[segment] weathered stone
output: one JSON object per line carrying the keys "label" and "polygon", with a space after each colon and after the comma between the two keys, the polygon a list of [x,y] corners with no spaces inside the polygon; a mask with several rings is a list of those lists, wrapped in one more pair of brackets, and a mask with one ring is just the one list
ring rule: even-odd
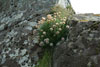
{"label": "weathered stone", "polygon": [[38,40],[37,33],[33,34],[33,31],[35,27],[33,26],[37,25],[37,21],[41,19],[40,18],[45,16],[49,13],[50,13],[51,6],[52,7],[58,4],[60,4],[63,8],[67,7],[68,4],[67,3],[68,0],[61,0],[63,2],[60,2],[60,0],[4,0],[0,0],[0,67],[15,67],[13,66],[18,67],[34,67],[36,62],[38,61],[39,57],[38,58],[38,53],[37,48],[38,50],[39,46],[37,46]]}
{"label": "weathered stone", "polygon": [[[53,67],[98,67],[100,66],[99,61],[100,63],[99,55],[100,57],[100,30],[98,30],[100,27],[99,28],[100,20],[100,19],[97,18],[100,18],[100,16],[96,16],[93,14],[85,14],[87,15],[83,14],[84,15],[80,14],[76,14],[78,15],[74,15],[70,23],[70,28],[71,26],[69,33],[70,34],[68,40],[67,42],[66,40],[66,44],[60,44],[55,50],[53,57]],[[62,46],[63,46],[66,45],[66,47],[62,48]]]}
{"label": "weathered stone", "polygon": [[12,66],[16,67],[20,67],[20,66],[15,60],[11,60],[10,59],[6,60],[6,62],[2,65],[0,65],[0,67],[14,67]]}
{"label": "weathered stone", "polygon": [[5,24],[1,24],[3,25],[0,25],[0,31],[4,30],[5,26]]}

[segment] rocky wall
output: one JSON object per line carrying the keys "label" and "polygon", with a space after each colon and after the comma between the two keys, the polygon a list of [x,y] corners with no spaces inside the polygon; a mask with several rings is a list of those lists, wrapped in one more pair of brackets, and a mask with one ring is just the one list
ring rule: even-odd
{"label": "rocky wall", "polygon": [[73,17],[71,21],[70,20],[70,25],[69,30],[70,28],[69,35],[68,39],[60,44],[55,50],[53,57],[53,67],[100,67],[100,15],[98,14],[76,14],[78,15],[73,15]]}
{"label": "rocky wall", "polygon": [[66,5],[67,7],[67,0],[62,0],[64,2],[59,2],[60,0],[0,0],[0,67],[34,67],[39,58],[39,55],[38,54],[41,50],[39,46],[37,46],[38,41],[38,37],[36,37],[37,33],[34,33],[33,30],[36,30],[35,27],[37,25],[37,21],[43,16],[46,16],[49,12],[51,7],[52,7],[59,3],[60,5],[64,3],[66,4],[62,5],[62,8],[64,5],[64,9]]}

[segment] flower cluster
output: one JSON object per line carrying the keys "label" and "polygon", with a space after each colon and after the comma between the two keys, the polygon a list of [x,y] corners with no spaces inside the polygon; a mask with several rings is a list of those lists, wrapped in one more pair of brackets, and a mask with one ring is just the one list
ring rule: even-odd
{"label": "flower cluster", "polygon": [[39,31],[40,43],[39,44],[40,46],[44,46],[49,47],[56,46],[56,43],[61,40],[64,41],[67,36],[69,28],[68,22],[66,22],[67,17],[63,17],[61,14],[63,13],[59,12],[56,12],[58,13],[54,13],[52,16],[52,14],[48,14],[47,17],[41,17],[43,18],[39,21],[38,22],[38,26],[37,26]]}
{"label": "flower cluster", "polygon": [[39,37],[39,44],[42,48],[43,46],[43,52],[44,50],[43,54],[44,53],[42,58],[36,66],[37,67],[48,67],[52,65],[52,57],[54,49],[54,48],[56,45],[60,45],[63,40],[63,42],[65,41],[67,37],[69,32],[69,27],[70,29],[69,24],[69,23],[68,19],[69,21],[72,17],[73,13],[72,8],[71,9],[69,5],[66,9],[61,7],[60,5],[55,5],[55,6],[51,8],[49,13],[46,17],[42,17],[40,21],[38,21],[38,25],[36,27],[38,30],[37,31],[35,30],[32,32],[35,33],[38,31]]}

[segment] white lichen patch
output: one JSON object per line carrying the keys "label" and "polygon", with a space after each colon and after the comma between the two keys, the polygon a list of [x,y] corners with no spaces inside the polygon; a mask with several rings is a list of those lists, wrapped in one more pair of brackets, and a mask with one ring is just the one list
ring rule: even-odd
{"label": "white lichen patch", "polygon": [[18,19],[22,17],[23,15],[23,13],[20,13],[16,15],[15,14],[14,19]]}
{"label": "white lichen patch", "polygon": [[22,56],[26,54],[27,50],[25,49],[21,50],[20,56],[21,54]]}
{"label": "white lichen patch", "polygon": [[19,54],[19,49],[20,48],[16,49],[15,48],[14,53],[9,54],[10,58],[16,59],[14,58],[17,56],[19,56],[18,52]]}
{"label": "white lichen patch", "polygon": [[26,39],[23,44],[26,44],[24,45],[28,44],[28,42]]}
{"label": "white lichen patch", "polygon": [[3,64],[6,60],[6,55],[5,54],[1,57],[0,58],[3,58],[1,60],[1,64]]}

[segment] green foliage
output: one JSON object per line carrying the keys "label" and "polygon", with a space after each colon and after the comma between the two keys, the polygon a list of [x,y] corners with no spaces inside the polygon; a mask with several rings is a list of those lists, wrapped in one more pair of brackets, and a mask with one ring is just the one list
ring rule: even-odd
{"label": "green foliage", "polygon": [[[55,15],[51,16],[50,14],[49,16],[44,22],[44,23],[40,25],[39,30],[40,44],[40,45],[46,48],[48,47],[55,46],[57,45],[55,44],[63,38],[64,39],[66,39],[66,38],[68,34],[68,28],[66,27],[68,23],[68,21],[66,24],[66,19],[68,19],[61,14],[63,13],[58,12],[60,13],[55,13]],[[51,17],[51,19],[48,18]],[[42,41],[42,45],[41,44]]]}
{"label": "green foliage", "polygon": [[57,5],[52,8],[51,9],[50,13],[51,12],[52,13],[61,12],[62,17],[68,17],[69,14],[67,9],[60,7],[62,6]]}
{"label": "green foliage", "polygon": [[51,67],[51,63],[52,59],[51,61],[52,57],[52,52],[47,50],[45,50],[43,58],[39,60],[38,65],[35,66],[38,67]]}
{"label": "green foliage", "polygon": [[63,16],[67,17],[67,18],[75,13],[74,12],[74,11],[71,5],[69,5],[65,8],[67,9],[61,7],[60,5],[55,5],[57,6],[52,7],[50,12],[53,13],[57,12],[61,12]]}
{"label": "green foliage", "polygon": [[73,12],[69,11],[72,9],[70,7],[66,8],[66,9],[59,6],[55,6],[54,8],[53,6],[50,12],[50,15],[49,13],[45,19],[45,17],[41,17],[43,18],[38,22],[38,26],[36,27],[38,27],[39,35],[39,41],[40,41],[39,45],[43,47],[44,51],[44,57],[43,55],[42,59],[40,59],[38,63],[40,64],[35,67],[53,67],[51,66],[52,64],[52,60],[53,50],[57,43],[58,42],[62,40],[63,41],[66,39],[69,33],[69,21],[68,20],[69,16],[73,14]]}

